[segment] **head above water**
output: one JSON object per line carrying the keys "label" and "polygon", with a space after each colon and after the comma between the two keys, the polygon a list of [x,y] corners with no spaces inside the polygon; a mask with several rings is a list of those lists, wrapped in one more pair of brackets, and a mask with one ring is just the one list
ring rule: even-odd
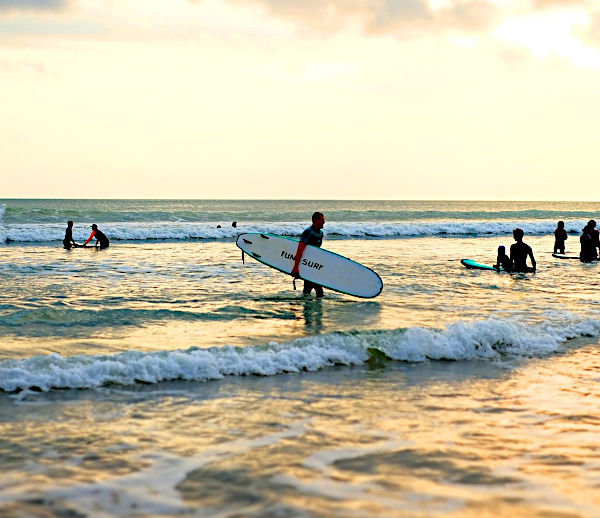
{"label": "head above water", "polygon": [[587,227],[590,229],[594,229],[596,226],[596,221],[592,219],[587,223]]}
{"label": "head above water", "polygon": [[519,229],[518,227],[513,230],[513,236],[516,241],[520,241],[522,240],[524,235],[524,231],[520,228]]}
{"label": "head above water", "polygon": [[73,223],[74,225],[73,221],[68,220],[70,221],[67,222],[68,226],[69,227],[73,227]]}
{"label": "head above water", "polygon": [[498,255],[505,255],[505,246],[501,245],[499,246],[498,247]]}
{"label": "head above water", "polygon": [[314,212],[312,216],[312,222],[314,227],[318,229],[324,228],[323,227],[325,223],[325,219],[323,213],[319,212]]}
{"label": "head above water", "polygon": [[561,220],[557,222],[559,223],[557,224],[558,228],[564,228],[565,223],[563,223],[565,222]]}
{"label": "head above water", "polygon": [[97,224],[92,224],[91,227],[93,230],[97,230],[98,226],[97,228]]}

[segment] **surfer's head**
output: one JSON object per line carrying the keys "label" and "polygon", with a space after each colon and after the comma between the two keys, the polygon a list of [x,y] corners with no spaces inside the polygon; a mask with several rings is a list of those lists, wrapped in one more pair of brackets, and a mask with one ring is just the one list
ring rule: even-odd
{"label": "surfer's head", "polygon": [[67,223],[69,228],[73,227],[73,223],[74,225],[73,221],[70,221],[70,219]]}
{"label": "surfer's head", "polygon": [[314,212],[312,216],[312,222],[314,227],[318,229],[324,228],[323,227],[325,223],[325,219],[323,213],[319,212]]}
{"label": "surfer's head", "polygon": [[498,256],[504,256],[505,254],[505,246],[501,245],[498,248]]}
{"label": "surfer's head", "polygon": [[519,229],[518,227],[513,230],[513,236],[516,241],[520,241],[522,240],[524,235],[524,231],[520,228]]}
{"label": "surfer's head", "polygon": [[565,225],[564,221],[560,220],[559,222],[558,220],[558,228],[563,229]]}
{"label": "surfer's head", "polygon": [[589,227],[589,229],[594,229],[596,226],[596,221],[592,219],[588,222],[587,227]]}
{"label": "surfer's head", "polygon": [[92,224],[91,227],[93,230],[97,230],[98,226],[97,228],[97,224]]}

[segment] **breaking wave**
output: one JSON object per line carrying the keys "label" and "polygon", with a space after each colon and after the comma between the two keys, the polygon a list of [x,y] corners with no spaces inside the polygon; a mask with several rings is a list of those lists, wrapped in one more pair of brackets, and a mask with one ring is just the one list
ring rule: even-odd
{"label": "breaking wave", "polygon": [[[396,238],[426,236],[468,236],[503,235],[510,234],[515,226],[522,227],[527,235],[543,235],[552,234],[556,225],[555,220],[505,221],[448,221],[375,222],[328,222],[324,230],[328,236],[353,237]],[[111,240],[167,240],[234,239],[242,232],[256,232],[292,236],[298,236],[307,226],[306,222],[249,223],[237,228],[229,227],[217,228],[217,223],[162,222],[146,223],[119,222],[98,224]],[[4,242],[14,241],[36,243],[62,240],[64,236],[64,227],[46,223],[44,224],[15,224],[0,226],[0,239]],[[579,234],[586,221],[582,220],[565,221],[565,227],[570,234]],[[74,228],[74,238],[79,241],[85,240],[88,236],[88,229]]]}
{"label": "breaking wave", "polygon": [[207,381],[230,376],[270,376],[279,374],[318,370],[336,365],[354,366],[364,364],[372,360],[387,361],[422,362],[436,360],[491,360],[512,357],[542,357],[564,348],[569,339],[585,336],[596,337],[600,335],[600,321],[593,319],[574,319],[562,323],[528,325],[519,321],[489,319],[475,322],[457,322],[444,329],[428,329],[420,327],[383,331],[339,333],[301,338],[287,343],[272,342],[263,346],[196,348],[155,352],[130,351],[112,355],[81,355],[66,357],[56,354],[0,361],[0,390],[11,392],[26,390],[77,389],[94,388],[109,384],[131,385],[140,382],[152,384],[172,380]]}

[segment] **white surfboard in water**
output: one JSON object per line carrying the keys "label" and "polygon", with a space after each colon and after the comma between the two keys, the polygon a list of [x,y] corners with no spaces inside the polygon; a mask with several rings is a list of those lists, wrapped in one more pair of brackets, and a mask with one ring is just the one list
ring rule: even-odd
{"label": "white surfboard in water", "polygon": [[[383,290],[383,284],[379,275],[369,268],[336,253],[313,246],[307,245],[304,251],[299,267],[300,277],[329,289],[362,298],[374,298]],[[290,274],[293,267],[299,240],[271,234],[247,233],[238,236],[236,243],[241,250],[258,261],[262,263],[285,273]]]}

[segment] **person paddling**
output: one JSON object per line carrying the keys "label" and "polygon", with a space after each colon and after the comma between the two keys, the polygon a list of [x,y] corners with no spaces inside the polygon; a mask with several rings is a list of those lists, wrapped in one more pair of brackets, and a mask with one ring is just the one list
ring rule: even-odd
{"label": "person paddling", "polygon": [[99,230],[96,224],[91,225],[92,231],[90,235],[87,240],[83,244],[85,247],[89,241],[90,242],[94,237],[96,240],[95,246],[101,249],[105,249],[109,247],[109,240],[103,232]]}

